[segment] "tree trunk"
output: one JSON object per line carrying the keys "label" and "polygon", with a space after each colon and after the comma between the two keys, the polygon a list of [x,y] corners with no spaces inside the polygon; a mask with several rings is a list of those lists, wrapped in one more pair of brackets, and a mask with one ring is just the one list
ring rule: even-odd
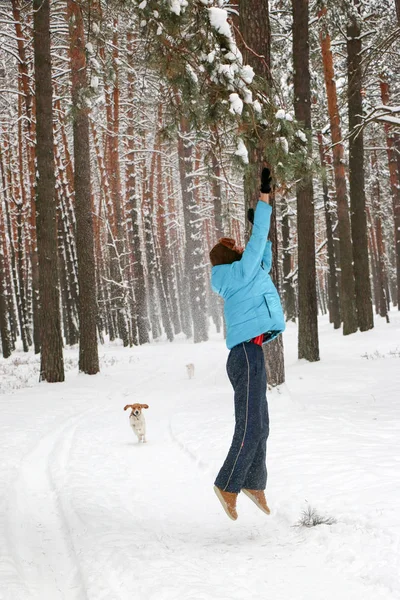
{"label": "tree trunk", "polygon": [[6,222],[10,248],[11,276],[17,308],[19,327],[24,352],[28,352],[29,349],[21,295],[20,282],[18,277],[16,243],[14,237],[14,230],[11,213],[11,200],[14,196],[12,174],[13,169],[10,157],[10,144],[8,139],[4,135],[4,157],[0,146],[0,171],[3,190]]}
{"label": "tree trunk", "polygon": [[50,0],[33,0],[33,29],[35,80],[37,134],[36,145],[37,170],[36,205],[37,217],[36,221],[39,262],[40,322],[41,356],[40,379],[50,382],[64,381],[64,373],[60,316],[59,287],[57,256],[57,234],[56,219],[53,126],[51,58],[50,47]]}
{"label": "tree trunk", "polygon": [[30,207],[31,211],[30,218],[27,225],[29,228],[29,252],[32,271],[32,297],[33,319],[33,337],[35,354],[40,352],[39,276],[38,258],[36,236],[35,180],[35,125],[33,116],[35,112],[35,103],[29,83],[30,79],[28,67],[28,62],[26,54],[26,46],[28,42],[24,39],[24,35],[21,22],[20,4],[19,0],[12,0],[12,7],[16,34],[19,62],[18,66],[21,79],[21,85],[23,92],[23,98],[25,106],[25,115],[24,124],[26,131],[26,150],[27,154],[30,188]]}
{"label": "tree trunk", "polygon": [[285,316],[287,321],[295,322],[297,314],[296,307],[296,301],[295,290],[292,281],[292,272],[293,264],[292,253],[290,247],[291,242],[290,237],[289,205],[286,203],[282,217],[282,256],[283,282],[282,286],[284,302]]}
{"label": "tree trunk", "polygon": [[257,76],[263,78],[265,82],[271,82],[271,31],[269,13],[269,0],[239,0],[239,25],[240,35],[237,42],[243,56],[243,63],[252,66]]}
{"label": "tree trunk", "polygon": [[358,127],[362,124],[362,77],[361,54],[362,47],[360,22],[356,16],[352,13],[347,27],[348,83],[348,106],[350,139],[349,140],[349,172],[351,215],[356,301],[358,325],[361,331],[366,331],[374,327],[369,268],[366,208],[365,186],[363,129]]}
{"label": "tree trunk", "polygon": [[384,318],[389,322],[388,311],[388,302],[386,296],[386,277],[385,252],[382,229],[382,212],[380,186],[380,178],[378,168],[378,163],[376,149],[371,156],[371,166],[375,176],[373,184],[372,196],[373,213],[375,229],[375,233],[377,250],[377,275],[379,287],[379,315]]}
{"label": "tree trunk", "polygon": [[214,218],[216,234],[217,239],[223,237],[223,227],[222,204],[221,174],[221,170],[219,161],[215,152],[214,149],[211,151],[211,155],[213,174],[212,186],[213,198]]}
{"label": "tree trunk", "polygon": [[3,224],[3,220],[1,212],[1,201],[0,203],[0,337],[3,357],[7,358],[11,355],[12,347],[8,325],[7,312],[8,314],[7,298],[6,269],[6,265],[4,259],[3,245],[5,244],[5,233]]}
{"label": "tree trunk", "polygon": [[[264,345],[263,348],[266,365],[268,384],[273,387],[280,385],[285,382],[285,373],[284,356],[283,339],[282,334],[269,343]],[[272,258],[272,265],[270,274],[279,294],[279,271],[278,258],[279,254],[278,249],[277,221],[276,214],[275,195],[272,191],[270,198],[273,210],[271,219],[270,232],[269,237],[272,243],[274,250]]]}
{"label": "tree trunk", "polygon": [[188,285],[192,318],[194,338],[195,343],[208,340],[208,330],[205,283],[201,237],[201,216],[199,212],[200,208],[196,205],[193,192],[193,183],[192,179],[194,158],[193,153],[193,143],[190,139],[190,130],[189,125],[185,117],[181,115],[178,137],[179,169],[182,193],[185,233],[185,276],[184,285]]}
{"label": "tree trunk", "polygon": [[140,212],[140,203],[137,185],[135,156],[134,123],[134,94],[135,90],[134,69],[134,40],[133,33],[129,30],[127,34],[127,62],[129,66],[127,76],[127,91],[128,107],[126,117],[127,121],[126,138],[126,145],[125,194],[126,220],[128,239],[131,261],[131,274],[134,290],[134,313],[132,317],[134,323],[131,327],[137,330],[137,341],[140,345],[149,342],[149,332],[150,328],[148,317],[146,281],[143,262],[144,258],[142,251],[139,232]]}
{"label": "tree trunk", "polygon": [[178,285],[179,255],[179,237],[177,231],[177,223],[176,216],[178,208],[177,205],[178,200],[174,192],[173,179],[171,169],[166,170],[168,202],[166,204],[166,209],[174,224],[169,223],[168,233],[169,253],[170,267],[171,271],[169,283],[169,294],[171,299],[172,313],[172,319],[174,327],[174,333],[179,334],[183,329],[183,325],[181,321],[180,314],[182,310],[182,297],[179,292]]}
{"label": "tree trunk", "polygon": [[[302,181],[296,187],[297,205],[298,261],[298,277],[299,319],[298,342],[298,357],[313,361],[319,361],[318,320],[316,284],[315,240],[314,205],[312,177],[307,168],[304,160]],[[293,14],[293,47],[295,114],[297,121],[304,126],[309,136],[311,131],[311,99],[309,61],[309,43],[308,0],[292,0]],[[308,148],[308,155],[311,155],[311,144]]]}
{"label": "tree trunk", "polygon": [[[334,243],[333,235],[332,216],[330,206],[329,190],[327,180],[326,170],[323,176],[323,189],[324,207],[327,238],[328,264],[329,271],[328,276],[329,300],[329,308],[330,322],[334,324],[334,329],[339,329],[341,324],[340,307],[340,301],[338,291],[338,287]],[[318,131],[318,137],[321,165],[325,170],[326,164],[322,134]],[[350,264],[351,272],[351,277],[354,281],[352,271],[352,267]]]}
{"label": "tree trunk", "polygon": [[[262,80],[265,88],[269,91],[271,84],[271,31],[269,13],[269,0],[239,0],[239,35],[238,44],[243,55],[245,64],[249,64],[254,70],[256,76]],[[264,347],[268,380],[271,385],[281,385],[285,380],[283,342],[281,336],[277,340]],[[253,181],[245,177],[245,184],[246,214],[249,207],[255,204],[258,198],[258,192],[255,188],[254,173],[259,173],[264,157],[263,148],[259,148],[254,152],[250,152],[249,157],[251,166],[249,174]],[[274,215],[271,224],[270,236],[273,246],[273,261],[277,261],[278,252],[277,243],[276,215]],[[274,270],[277,285],[278,283],[278,269]]]}
{"label": "tree trunk", "polygon": [[87,87],[85,43],[85,37],[82,10],[75,0],[67,0],[67,14],[70,37],[71,87],[73,123],[75,211],[76,219],[76,244],[78,268],[79,302],[79,370],[87,374],[96,374],[99,370],[99,365],[96,328],[98,315],[96,293],[96,269],[94,253],[94,240],[91,193],[89,126],[89,116],[84,97]]}
{"label": "tree trunk", "polygon": [[[357,331],[357,318],[355,288],[353,265],[353,254],[345,172],[344,151],[341,129],[335,77],[331,47],[331,39],[325,22],[321,18],[320,42],[321,46],[329,117],[332,143],[333,162],[338,218],[338,227],[340,250],[340,265],[341,273],[340,286],[341,314],[343,321],[343,334],[347,335]],[[320,12],[320,18],[326,14],[326,7]]]}
{"label": "tree trunk", "polygon": [[[396,266],[397,294],[396,304],[400,311],[400,147],[396,150],[395,135],[390,125],[385,122],[384,127],[386,138],[386,142],[390,180],[392,200],[393,204],[394,226],[394,238],[395,244]],[[389,102],[389,85],[387,81],[381,78],[380,84],[382,103],[386,106]]]}

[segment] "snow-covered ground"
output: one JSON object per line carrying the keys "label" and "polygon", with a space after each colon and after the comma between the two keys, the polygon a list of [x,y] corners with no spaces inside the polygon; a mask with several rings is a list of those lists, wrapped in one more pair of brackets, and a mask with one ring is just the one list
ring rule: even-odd
{"label": "snow-covered ground", "polygon": [[[227,352],[222,337],[214,335],[210,342],[197,345],[181,340],[126,350],[114,345],[101,348],[102,373],[94,377],[76,374],[77,350],[67,350],[67,380],[65,384],[37,384],[38,360],[31,355],[17,354],[7,361],[0,359],[0,600],[246,600],[255,596],[272,600],[400,600],[400,315],[392,312],[390,325],[377,318],[375,330],[345,338],[324,320],[320,321],[321,362],[313,365],[296,359],[296,328],[291,324],[284,336],[288,383],[269,394],[271,429],[268,451],[269,475],[267,497],[273,513],[268,518],[245,497],[239,496],[237,523],[228,520],[213,492],[213,480],[228,448],[233,429],[232,392],[225,371]],[[138,444],[129,426],[124,404],[147,401],[148,444]],[[297,526],[308,507],[337,523],[309,528]],[[195,363],[195,379],[188,380],[185,365]]]}

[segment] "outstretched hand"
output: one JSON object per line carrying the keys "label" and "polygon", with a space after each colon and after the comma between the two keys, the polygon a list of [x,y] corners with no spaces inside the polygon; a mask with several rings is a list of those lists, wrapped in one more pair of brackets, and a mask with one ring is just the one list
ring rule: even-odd
{"label": "outstretched hand", "polygon": [[266,167],[264,167],[261,174],[261,185],[260,189],[261,193],[269,194],[271,191],[271,185],[272,177],[271,179],[270,169]]}

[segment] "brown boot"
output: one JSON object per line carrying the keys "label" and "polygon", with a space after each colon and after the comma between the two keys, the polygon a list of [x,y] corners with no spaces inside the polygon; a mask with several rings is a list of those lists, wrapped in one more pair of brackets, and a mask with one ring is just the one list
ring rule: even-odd
{"label": "brown boot", "polygon": [[234,493],[227,492],[222,490],[216,486],[214,486],[214,490],[222,505],[226,513],[230,519],[235,520],[239,517],[238,516],[236,510],[236,502],[238,494]]}
{"label": "brown boot", "polygon": [[260,490],[256,490],[242,489],[242,492],[246,495],[265,513],[269,515],[270,514],[270,510],[267,504],[264,491]]}

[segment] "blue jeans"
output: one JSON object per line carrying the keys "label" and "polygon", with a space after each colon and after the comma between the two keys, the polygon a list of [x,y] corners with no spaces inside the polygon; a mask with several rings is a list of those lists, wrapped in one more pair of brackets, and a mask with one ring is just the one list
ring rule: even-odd
{"label": "blue jeans", "polygon": [[258,490],[265,490],[267,478],[266,459],[266,448],[269,431],[269,419],[266,395],[267,378],[262,347],[251,342],[246,342],[233,347],[230,352],[227,363],[227,372],[234,390],[235,416],[235,428],[231,446],[225,461],[216,479],[215,484],[218,488],[228,492],[239,493],[242,488]]}

